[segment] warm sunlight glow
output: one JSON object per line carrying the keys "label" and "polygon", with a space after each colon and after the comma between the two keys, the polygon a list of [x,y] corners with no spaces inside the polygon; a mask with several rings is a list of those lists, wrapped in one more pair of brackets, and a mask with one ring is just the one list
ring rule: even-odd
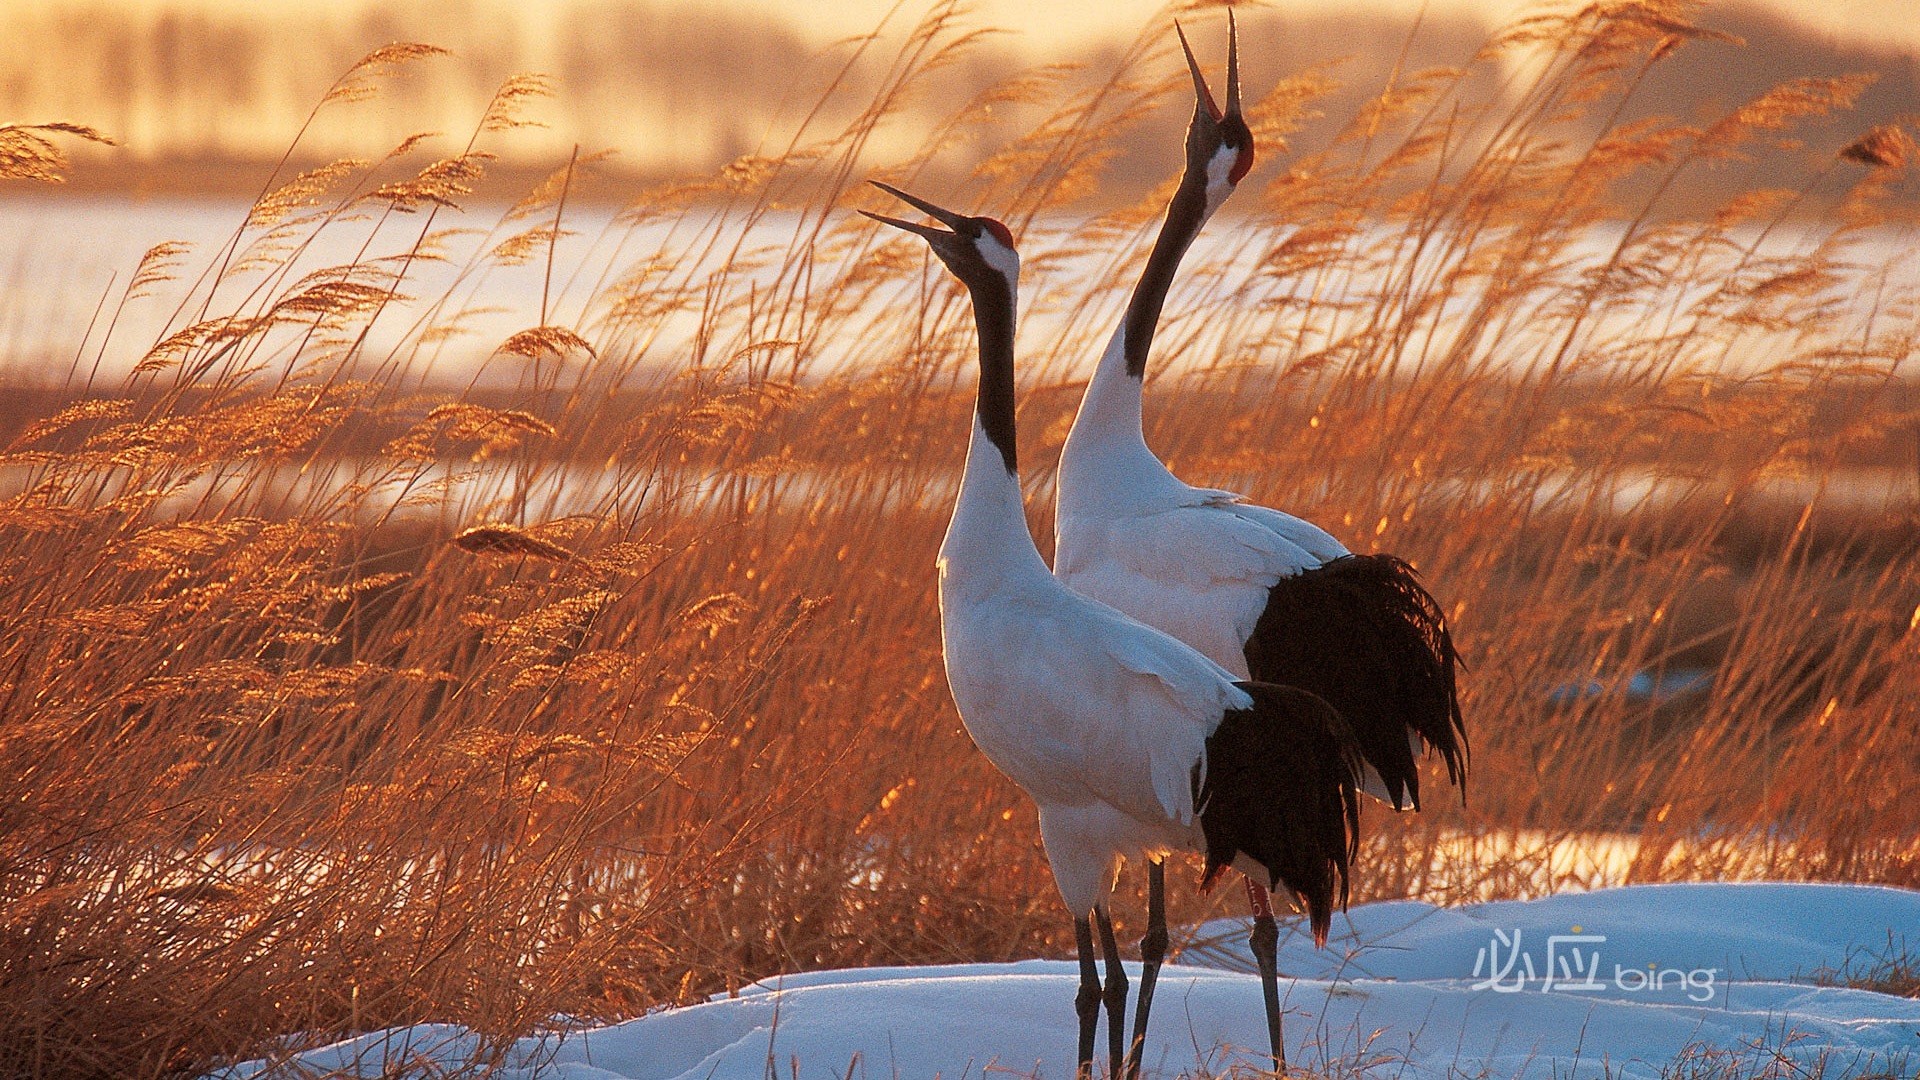
{"label": "warm sunlight glow", "polygon": [[[125,149],[92,160],[193,159],[202,171],[225,159],[273,159],[305,121],[306,109],[345,66],[375,47],[402,39],[448,47],[455,55],[409,74],[403,84],[352,117],[322,116],[302,142],[315,161],[343,154],[369,156],[410,133],[455,130],[497,82],[517,72],[549,76],[554,96],[530,114],[539,123],[499,150],[515,161],[545,160],[572,147],[620,149],[617,167],[649,175],[680,174],[783,148],[797,118],[793,88],[829,79],[878,25],[883,48],[896,46],[925,11],[925,0],[798,4],[764,0],[682,0],[652,4],[586,0],[534,5],[485,0],[397,6],[365,0],[281,8],[234,0],[9,0],[0,4],[14,47],[0,61],[11,116],[72,118],[109,132]],[[1464,62],[1490,30],[1529,8],[1509,0],[1280,0],[1240,12],[1256,87],[1316,65],[1357,86],[1375,85],[1396,70]],[[1903,16],[1906,0],[1869,0],[1813,6],[1770,0],[1757,6],[1709,8],[1704,20],[1750,40],[1749,55],[1734,60],[1728,46],[1701,47],[1703,70],[1672,109],[1685,116],[1710,99],[1750,93],[1743,69],[1759,65],[1776,80],[1804,53],[1833,53],[1815,68],[1889,71],[1871,107],[1887,115],[1918,111],[1910,56],[1920,48],[1920,22]],[[998,30],[908,108],[920,124],[1028,64],[1078,62],[1090,80],[1111,71],[1140,33],[1165,15],[1160,0],[1123,0],[1092,6],[1067,0],[985,0],[977,6],[979,24]],[[871,153],[897,157],[914,144],[912,134],[889,128],[875,133]],[[876,86],[883,72],[857,63],[849,73],[857,86]],[[1426,46],[1401,55],[1416,18]],[[1201,9],[1184,17],[1196,24],[1219,16]],[[1012,123],[1033,119],[1013,108]]]}
{"label": "warm sunlight glow", "polygon": [[[987,762],[956,709],[935,575],[974,429],[1019,449],[1023,488],[981,442],[997,531],[980,549],[1023,559],[1008,612],[1046,591],[1064,443],[1092,371],[1122,320],[1166,220],[1186,261],[1153,260],[1158,334],[1145,358],[1146,409],[1120,426],[1246,528],[1207,558],[1181,532],[1156,562],[1189,585],[1240,574],[1259,604],[1328,578],[1241,569],[1283,545],[1262,506],[1311,520],[1358,556],[1429,627],[1446,611],[1473,774],[1465,800],[1428,758],[1417,813],[1360,800],[1348,921],[1322,953],[1286,911],[1286,1018],[1316,1076],[1911,1074],[1920,985],[1920,868],[1920,475],[1920,145],[1906,3],[1854,3],[1809,29],[1766,7],[1696,9],[1670,0],[1569,5],[1514,27],[1504,9],[1374,2],[1246,7],[1238,56],[1255,166],[1230,194],[1199,175],[1228,161],[1194,130],[1195,183],[1180,185],[1196,92],[1170,28],[1139,0],[1090,25],[1064,0],[997,0],[944,20],[911,3],[867,40],[885,5],[352,0],[332,5],[34,0],[4,8],[0,186],[0,1075],[145,1079],[292,1071],[355,1076],[344,1057],[292,1058],[360,1035],[366,1071],[852,1076],[1071,1075],[1075,930],[1047,863],[1035,802]],[[1199,683],[1167,781],[1117,814],[1157,814],[1110,903],[1130,963],[1151,893],[1137,863],[1163,851],[1173,947],[1243,955],[1245,889],[1203,893],[1171,803],[1203,778],[1192,742],[1222,733],[1236,690],[1196,656]],[[974,682],[983,697],[1076,719],[1092,697],[1050,641],[1109,632],[1103,713],[1135,724],[1181,694],[1155,664],[1184,653],[1112,613],[1061,602],[1025,646]],[[1220,1050],[1264,1041],[1252,978],[1222,969],[1165,980],[1147,1078],[1244,1072]],[[1498,920],[1457,906],[1532,899],[1494,912],[1542,949],[1570,926],[1606,941],[1613,998],[1558,996],[1515,1027],[1504,990],[1469,985]],[[923,239],[861,215],[910,213],[871,180],[1004,223],[1021,256],[1017,327],[999,290],[982,320]],[[1375,625],[1333,598],[1313,643],[1335,679],[1388,687],[1416,665],[1340,663]],[[1131,782],[1105,743],[1070,745],[1047,729],[1028,742],[1036,760],[1077,759],[1060,799]],[[1249,806],[1284,807],[1307,760],[1268,722]],[[1747,960],[1739,1003],[1633,995]],[[1225,20],[1201,10],[1186,25],[1203,79],[1224,86]],[[830,1010],[780,980],[853,994],[873,967],[904,968]],[[1436,964],[1381,920],[1397,911],[1450,951]],[[779,1042],[862,1030],[859,1056]],[[1323,701],[1312,713],[1335,750],[1345,726]]]}

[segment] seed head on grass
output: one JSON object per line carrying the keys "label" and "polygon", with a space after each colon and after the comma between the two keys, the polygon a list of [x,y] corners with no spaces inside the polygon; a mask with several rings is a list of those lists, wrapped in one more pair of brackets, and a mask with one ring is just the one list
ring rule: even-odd
{"label": "seed head on grass", "polygon": [[574,560],[574,554],[562,546],[541,539],[522,529],[507,525],[494,524],[473,526],[463,530],[453,538],[453,544],[463,550],[476,554],[523,557],[563,563]]}
{"label": "seed head on grass", "polygon": [[0,180],[21,180],[52,184],[63,183],[70,163],[56,140],[55,136],[66,136],[102,145],[116,145],[112,139],[94,128],[62,121],[39,124],[0,124]]}

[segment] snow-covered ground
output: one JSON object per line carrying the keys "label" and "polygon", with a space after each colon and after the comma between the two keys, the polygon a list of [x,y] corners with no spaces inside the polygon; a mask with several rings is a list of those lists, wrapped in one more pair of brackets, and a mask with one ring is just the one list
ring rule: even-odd
{"label": "snow-covered ground", "polygon": [[[1410,901],[1364,905],[1340,921],[1325,952],[1297,933],[1282,943],[1284,1021],[1291,1064],[1320,1074],[1403,1080],[1450,1077],[1542,1078],[1699,1076],[1912,1077],[1920,1073],[1920,1000],[1808,984],[1811,974],[1920,944],[1920,892],[1861,886],[1785,884],[1684,884],[1633,887],[1447,909]],[[1061,960],[1016,963],[849,970],[793,975],[703,1004],[664,1011],[611,1027],[556,1032],[523,1040],[515,1049],[507,1075],[575,1080],[762,1080],[767,1077],[986,1080],[989,1073],[1066,1080],[1073,1072],[1075,964]],[[1150,1076],[1212,1076],[1263,1061],[1264,1021],[1241,926],[1217,922],[1200,928],[1181,959],[1163,971],[1145,1057]],[[409,1061],[429,1074],[471,1067],[478,1043],[458,1028],[421,1026],[360,1037],[280,1064],[253,1063],[224,1074],[231,1078],[328,1072],[374,1075]]]}

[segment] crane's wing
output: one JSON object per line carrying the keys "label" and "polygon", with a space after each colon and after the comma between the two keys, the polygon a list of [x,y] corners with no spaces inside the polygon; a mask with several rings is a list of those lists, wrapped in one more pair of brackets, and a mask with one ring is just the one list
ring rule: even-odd
{"label": "crane's wing", "polygon": [[1239,519],[1260,525],[1306,553],[1315,564],[1324,563],[1348,554],[1349,550],[1330,534],[1311,522],[1277,510],[1247,502],[1242,497],[1225,492],[1201,492],[1206,495],[1227,496],[1225,501],[1209,500],[1208,505],[1221,508]]}
{"label": "crane's wing", "polygon": [[1055,567],[1057,575],[1074,590],[1120,610],[1185,641],[1238,676],[1246,674],[1243,646],[1266,606],[1268,590],[1278,581],[1322,564],[1322,553],[1345,552],[1336,541],[1310,524],[1275,511],[1242,503],[1231,493],[1189,488],[1178,503],[1133,516],[1103,519],[1062,518]]}
{"label": "crane's wing", "polygon": [[1038,800],[1073,805],[1099,799],[1139,819],[1189,825],[1193,820],[1194,769],[1203,765],[1206,741],[1228,709],[1245,708],[1250,700],[1225,671],[1184,644],[1104,606],[1059,589],[1046,603],[984,612],[977,623],[947,637],[948,674],[955,700],[974,740],[995,764]]}

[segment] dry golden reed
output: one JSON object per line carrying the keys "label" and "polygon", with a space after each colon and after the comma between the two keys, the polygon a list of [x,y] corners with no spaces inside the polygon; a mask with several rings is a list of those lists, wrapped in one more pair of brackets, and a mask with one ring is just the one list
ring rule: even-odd
{"label": "dry golden reed", "polygon": [[70,163],[56,140],[56,136],[67,136],[98,144],[113,145],[113,140],[94,128],[65,122],[39,124],[0,124],[0,179],[47,183],[62,183]]}
{"label": "dry golden reed", "polygon": [[[9,429],[0,544],[0,1070],[10,1075],[173,1076],[413,1020],[455,1021],[483,1034],[478,1061],[556,1015],[614,1019],[786,970],[1067,953],[1029,805],[966,742],[942,678],[931,570],[971,408],[972,321],[963,296],[914,243],[868,225],[870,147],[914,93],[978,39],[953,6],[938,6],[889,59],[862,39],[791,137],[712,176],[639,193],[601,240],[624,254],[601,281],[553,272],[585,154],[514,207],[441,292],[420,293],[421,268],[460,258],[439,213],[462,204],[545,83],[509,81],[461,147],[423,164],[430,138],[265,185],[241,229],[196,267],[177,244],[150,250],[123,301],[181,294],[173,320],[122,378],[95,374]],[[1252,107],[1262,165],[1190,259],[1163,320],[1147,437],[1180,473],[1316,519],[1354,548],[1409,556],[1449,612],[1462,648],[1474,774],[1466,806],[1435,797],[1417,818],[1370,809],[1355,898],[1484,899],[1605,882],[1765,876],[1917,884],[1920,598],[1911,449],[1920,403],[1904,376],[1919,325],[1907,223],[1887,195],[1912,158],[1905,128],[1863,134],[1805,190],[1744,192],[1698,215],[1671,206],[1703,163],[1775,153],[1800,121],[1845,107],[1858,80],[1801,80],[1712,120],[1624,119],[1648,70],[1712,32],[1680,4],[1606,3],[1524,19],[1460,69],[1402,72],[1329,143],[1280,149],[1333,86],[1333,72],[1290,73]],[[969,102],[884,179],[1012,222],[1025,252],[1022,435],[1043,551],[1054,458],[1091,362],[1121,309],[1166,193],[1093,213],[1080,199],[1155,110],[1191,108],[1167,21],[1156,19],[1110,72],[1039,69]],[[519,261],[548,270],[504,341],[473,339],[485,310],[470,282]],[[410,241],[314,269],[313,238],[357,216],[409,213]],[[321,105],[348,108],[431,47],[388,46],[352,68]],[[59,171],[49,128],[5,129],[24,177]],[[994,147],[976,176],[942,173],[942,150],[978,138]],[[872,101],[840,101],[849,71],[879,62],[889,73]],[[1604,840],[1631,853],[1611,868],[1569,865],[1565,853]],[[1217,911],[1181,887],[1178,920]]]}

